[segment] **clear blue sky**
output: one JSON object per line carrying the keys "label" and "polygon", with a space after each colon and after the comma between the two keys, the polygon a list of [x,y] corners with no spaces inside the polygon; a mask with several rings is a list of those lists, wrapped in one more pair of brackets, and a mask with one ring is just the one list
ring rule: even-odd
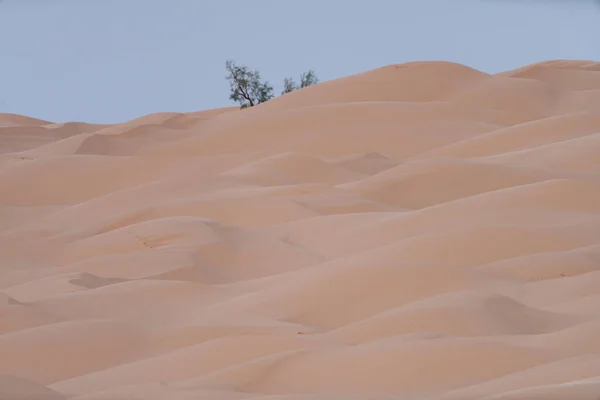
{"label": "clear blue sky", "polygon": [[0,112],[12,112],[55,121],[119,122],[158,111],[193,111],[230,105],[224,63],[228,58],[257,69],[280,91],[283,78],[287,75],[295,76],[312,67],[323,81],[394,63],[418,60],[445,60],[459,62],[487,72],[496,72],[547,59],[600,59],[600,8],[597,2],[581,0],[252,0],[0,0]]}

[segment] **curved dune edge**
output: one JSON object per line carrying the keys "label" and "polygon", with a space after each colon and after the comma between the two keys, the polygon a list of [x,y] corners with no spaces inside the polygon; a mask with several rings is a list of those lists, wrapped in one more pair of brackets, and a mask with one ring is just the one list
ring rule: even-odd
{"label": "curved dune edge", "polygon": [[319,400],[323,399],[514,400],[597,399],[600,388],[600,290],[600,62],[554,60],[492,75],[456,63],[422,62],[391,65],[302,89],[244,111],[233,107],[189,113],[156,113],[118,124],[55,123],[13,114],[0,114],[0,400],[251,399]]}

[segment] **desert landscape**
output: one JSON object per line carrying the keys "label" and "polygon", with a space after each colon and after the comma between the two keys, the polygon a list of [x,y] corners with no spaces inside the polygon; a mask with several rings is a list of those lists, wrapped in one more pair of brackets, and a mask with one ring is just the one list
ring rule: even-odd
{"label": "desert landscape", "polygon": [[0,400],[328,400],[332,399],[489,400],[598,400],[600,388],[600,62],[554,60],[492,75],[451,62],[414,62],[388,66],[307,87],[250,108],[231,107],[190,113],[156,113],[120,124],[56,123],[14,114],[0,114]]}

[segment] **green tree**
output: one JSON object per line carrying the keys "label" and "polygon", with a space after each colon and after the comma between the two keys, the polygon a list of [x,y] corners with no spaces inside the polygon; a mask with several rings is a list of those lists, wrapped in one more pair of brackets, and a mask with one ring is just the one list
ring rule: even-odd
{"label": "green tree", "polygon": [[225,63],[228,74],[226,78],[230,83],[230,99],[240,103],[241,108],[252,107],[258,104],[263,103],[273,98],[273,87],[267,82],[261,82],[261,77],[258,71],[252,70],[245,66],[239,66],[233,61],[229,60]]}
{"label": "green tree", "polygon": [[308,72],[304,73],[301,75],[301,79],[300,88],[302,88],[310,86],[318,83],[319,81],[318,77],[316,75],[313,70],[309,70]]}
{"label": "green tree", "polygon": [[298,89],[307,87],[311,85],[317,84],[319,81],[316,75],[313,70],[309,70],[301,75],[300,80],[300,85],[297,85],[295,81],[291,78],[285,78],[284,83],[284,88],[282,94],[288,93]]}
{"label": "green tree", "polygon": [[297,89],[297,85],[296,84],[292,78],[285,78],[284,81],[284,88],[282,92],[282,94],[285,94],[293,91]]}

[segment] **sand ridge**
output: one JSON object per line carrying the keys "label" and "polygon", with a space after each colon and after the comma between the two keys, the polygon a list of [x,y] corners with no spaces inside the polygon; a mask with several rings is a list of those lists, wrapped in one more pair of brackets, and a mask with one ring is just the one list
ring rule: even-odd
{"label": "sand ridge", "polygon": [[541,400],[598,399],[600,370],[600,292],[600,64],[587,61],[552,60],[493,75],[450,62],[419,62],[391,65],[298,90],[249,109],[225,108],[189,113],[156,113],[119,124],[56,123],[13,114],[0,114],[0,399],[102,400],[281,399]]}

